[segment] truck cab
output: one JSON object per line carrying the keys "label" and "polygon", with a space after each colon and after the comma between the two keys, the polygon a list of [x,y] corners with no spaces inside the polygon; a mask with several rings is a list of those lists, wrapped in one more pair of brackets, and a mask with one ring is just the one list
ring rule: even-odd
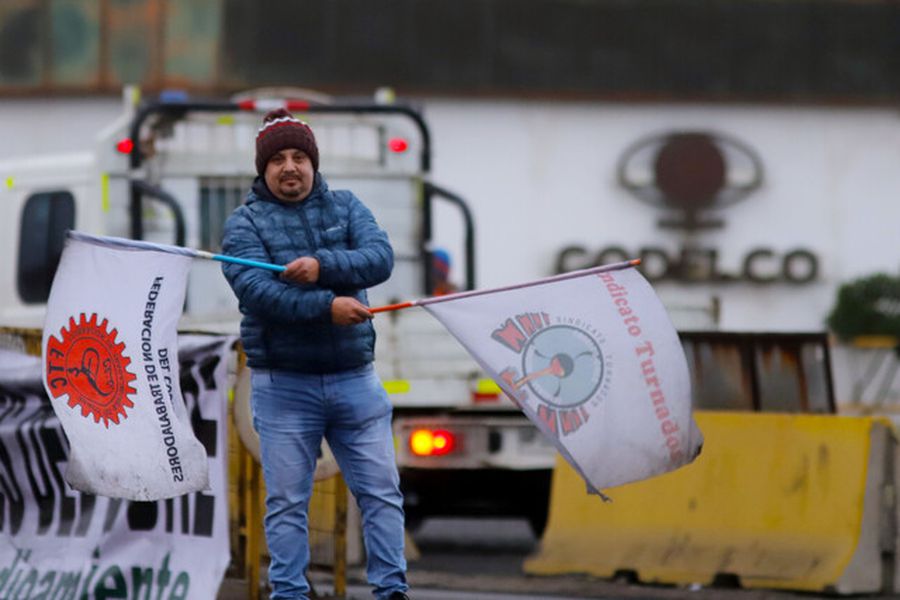
{"label": "truck cab", "polygon": [[[0,163],[0,200],[9,208],[0,243],[8,260],[0,261],[0,324],[17,327],[40,327],[52,280],[68,229],[190,247],[219,253],[224,221],[242,201],[254,178],[255,135],[266,111],[283,106],[311,124],[319,145],[321,170],[331,189],[350,189],[368,205],[390,237],[395,253],[395,268],[390,280],[368,291],[371,305],[378,306],[432,295],[444,274],[434,270],[433,205],[442,201],[460,214],[465,252],[454,261],[464,277],[456,287],[471,290],[475,286],[474,225],[466,201],[430,179],[432,140],[426,121],[417,109],[400,103],[330,98],[302,90],[258,90],[220,101],[201,101],[171,93],[149,102],[138,102],[134,90],[125,90],[123,112],[98,134],[93,148],[75,155],[35,157]],[[555,452],[439,322],[418,308],[377,315],[376,367],[393,402],[397,457],[411,526],[431,514],[484,514],[525,516],[539,529],[543,527]],[[236,333],[240,317],[235,299],[216,262],[197,260],[192,264],[181,328]],[[247,399],[239,397],[237,410],[246,410]],[[534,501],[521,501],[528,492]]]}

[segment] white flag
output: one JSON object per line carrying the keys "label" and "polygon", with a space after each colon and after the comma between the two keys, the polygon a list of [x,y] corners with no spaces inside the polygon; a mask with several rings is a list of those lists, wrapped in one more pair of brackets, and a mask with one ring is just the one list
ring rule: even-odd
{"label": "white flag", "polygon": [[177,326],[183,307],[190,258],[161,252],[125,249],[69,236],[51,289],[43,335],[43,381],[55,411],[70,442],[70,455],[65,478],[74,489],[99,495],[145,501],[172,497],[208,488],[208,462],[204,446],[194,437],[179,385]]}
{"label": "white flag", "polygon": [[691,462],[698,455],[703,439],[692,417],[689,373],[680,340],[662,305],[646,280],[632,267],[569,277],[559,277],[525,286],[491,292],[466,293],[419,302],[458,339],[486,371],[556,446],[565,458],[583,476],[592,492],[657,475]]}

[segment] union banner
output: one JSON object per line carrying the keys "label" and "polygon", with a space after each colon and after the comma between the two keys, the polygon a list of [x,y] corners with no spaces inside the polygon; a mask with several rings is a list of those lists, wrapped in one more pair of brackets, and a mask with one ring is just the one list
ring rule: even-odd
{"label": "union banner", "polygon": [[503,390],[539,428],[586,481],[591,492],[651,477],[688,464],[698,455],[703,438],[692,417],[689,371],[679,338],[663,306],[649,284],[634,268],[626,264],[619,268],[598,268],[504,289],[461,293],[417,302],[444,324]]}

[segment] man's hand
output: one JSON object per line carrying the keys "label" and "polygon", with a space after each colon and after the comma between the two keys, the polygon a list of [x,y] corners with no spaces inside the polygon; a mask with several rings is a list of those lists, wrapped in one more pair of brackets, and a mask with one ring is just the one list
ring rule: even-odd
{"label": "man's hand", "polygon": [[372,318],[373,315],[366,306],[352,297],[337,296],[333,301],[331,307],[332,320],[334,324],[341,325],[349,325],[361,323]]}
{"label": "man's hand", "polygon": [[285,265],[286,269],[280,276],[283,280],[291,281],[297,283],[314,283],[318,281],[319,275],[319,263],[317,259],[310,257],[300,257]]}

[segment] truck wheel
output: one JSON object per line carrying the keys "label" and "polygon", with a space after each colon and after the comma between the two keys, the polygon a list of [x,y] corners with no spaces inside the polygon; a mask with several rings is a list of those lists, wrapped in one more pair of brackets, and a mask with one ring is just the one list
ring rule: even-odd
{"label": "truck wheel", "polygon": [[548,506],[547,506],[533,508],[527,516],[528,523],[532,532],[537,539],[541,538],[546,527],[548,516]]}
{"label": "truck wheel", "polygon": [[424,520],[422,516],[416,513],[406,510],[405,513],[405,524],[404,522],[405,529],[411,533],[416,533],[421,526]]}

